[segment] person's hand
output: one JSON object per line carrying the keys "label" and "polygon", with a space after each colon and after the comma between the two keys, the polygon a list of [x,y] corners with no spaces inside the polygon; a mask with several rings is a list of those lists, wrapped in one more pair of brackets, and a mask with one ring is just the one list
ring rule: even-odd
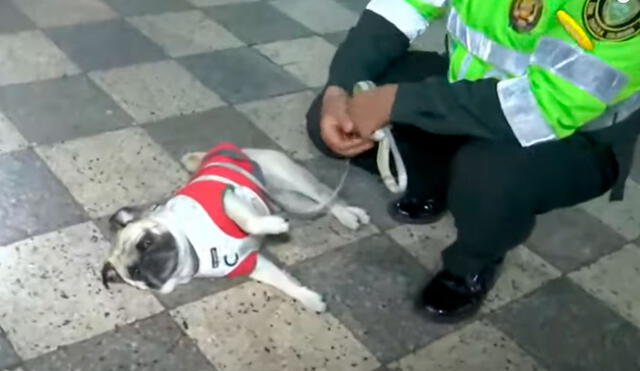
{"label": "person's hand", "polygon": [[368,137],[363,137],[359,136],[353,122],[348,114],[349,96],[343,89],[335,86],[329,86],[323,97],[320,125],[321,132],[321,136],[326,145],[335,153],[347,157],[352,157],[362,153],[372,148],[375,143]]}
{"label": "person's hand", "polygon": [[348,114],[355,126],[355,130],[360,137],[366,138],[370,138],[375,131],[385,126],[390,121],[390,117],[398,86],[394,84],[385,85],[369,91],[364,91],[355,95],[349,102]]}

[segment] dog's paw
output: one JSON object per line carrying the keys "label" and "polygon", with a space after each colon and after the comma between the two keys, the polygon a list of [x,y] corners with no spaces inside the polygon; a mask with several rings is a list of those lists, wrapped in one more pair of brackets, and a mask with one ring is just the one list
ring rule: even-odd
{"label": "dog's paw", "polygon": [[327,305],[322,296],[314,291],[313,291],[305,287],[303,288],[304,292],[299,296],[299,301],[308,309],[318,313],[324,313],[327,309]]}
{"label": "dog's paw", "polygon": [[200,152],[193,152],[185,154],[181,159],[181,162],[188,172],[192,173],[196,171],[199,167],[206,153]]}
{"label": "dog's paw", "polygon": [[370,224],[370,218],[367,212],[363,209],[357,207],[342,205],[336,205],[331,208],[331,214],[339,220],[341,224],[342,224],[348,228],[354,230],[358,229],[361,225]]}
{"label": "dog's paw", "polygon": [[273,234],[275,235],[289,232],[290,227],[289,222],[283,218],[279,216],[264,216],[266,217],[257,218],[253,220],[248,224],[246,232],[253,234],[259,235],[268,234]]}

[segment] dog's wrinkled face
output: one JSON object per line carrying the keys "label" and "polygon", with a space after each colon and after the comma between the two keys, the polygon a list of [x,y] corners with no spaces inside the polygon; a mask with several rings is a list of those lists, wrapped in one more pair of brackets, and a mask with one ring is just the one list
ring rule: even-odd
{"label": "dog's wrinkled face", "polygon": [[109,283],[125,282],[140,289],[149,289],[167,292],[173,290],[173,286],[169,283],[178,266],[179,255],[177,241],[167,228],[157,221],[148,217],[155,209],[143,211],[133,208],[123,208],[111,217],[110,222],[117,233],[114,247],[107,261],[102,270],[102,279],[107,289]]}

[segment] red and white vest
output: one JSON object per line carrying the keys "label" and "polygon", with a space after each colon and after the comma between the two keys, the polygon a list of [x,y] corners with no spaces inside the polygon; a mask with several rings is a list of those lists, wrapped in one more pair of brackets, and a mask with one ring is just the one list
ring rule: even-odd
{"label": "red and white vest", "polygon": [[269,215],[270,211],[260,187],[245,172],[249,173],[257,179],[261,179],[262,175],[258,165],[253,162],[237,147],[230,143],[222,143],[209,151],[200,167],[185,186],[177,191],[176,196],[171,199],[167,205],[182,230],[197,253],[199,264],[197,276],[208,277],[231,277],[251,274],[257,262],[257,253],[262,241],[262,237],[249,235],[225,214],[223,200],[225,192],[231,191],[248,202],[259,215]]}

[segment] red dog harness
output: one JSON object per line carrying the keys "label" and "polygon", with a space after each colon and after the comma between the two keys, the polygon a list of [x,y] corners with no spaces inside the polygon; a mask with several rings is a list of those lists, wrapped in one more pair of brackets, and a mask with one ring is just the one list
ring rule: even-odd
{"label": "red dog harness", "polygon": [[251,274],[255,267],[262,237],[249,235],[227,216],[224,210],[223,198],[226,192],[233,192],[250,204],[259,215],[269,215],[270,212],[259,185],[255,183],[247,173],[258,179],[262,179],[261,169],[243,153],[241,149],[230,143],[222,143],[208,152],[201,165],[187,185],[177,191],[176,196],[169,201],[168,205],[198,255],[199,261],[198,276],[215,277],[231,277]]}

